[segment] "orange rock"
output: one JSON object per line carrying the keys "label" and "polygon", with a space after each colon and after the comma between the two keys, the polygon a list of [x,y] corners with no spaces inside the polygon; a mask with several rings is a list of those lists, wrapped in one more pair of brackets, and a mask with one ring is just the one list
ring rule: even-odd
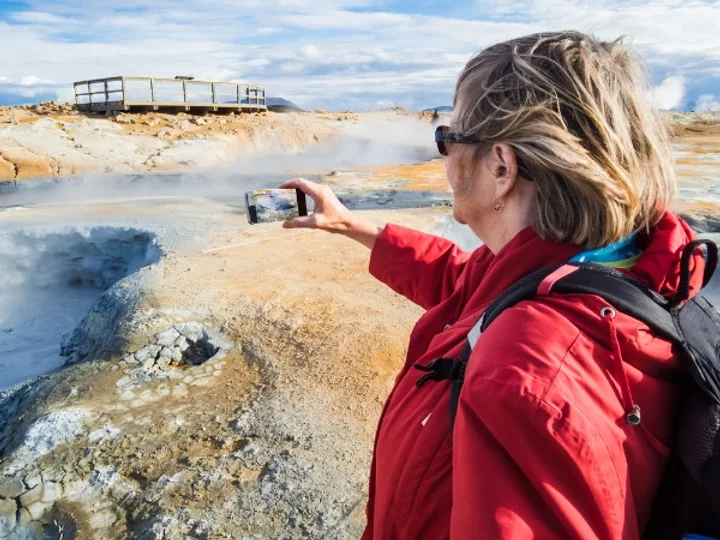
{"label": "orange rock", "polygon": [[15,168],[14,164],[4,159],[0,155],[0,181],[7,180],[13,180],[15,177]]}
{"label": "orange rock", "polygon": [[7,148],[3,149],[3,157],[5,162],[11,162],[11,167],[13,163],[17,169],[17,173],[14,177],[18,179],[41,177],[50,177],[57,176],[51,158],[39,155],[22,148],[15,147],[13,148]]}

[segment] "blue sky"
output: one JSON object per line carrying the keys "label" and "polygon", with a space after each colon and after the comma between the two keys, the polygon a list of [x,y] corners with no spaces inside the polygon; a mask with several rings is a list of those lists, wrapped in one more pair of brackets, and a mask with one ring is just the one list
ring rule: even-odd
{"label": "blue sky", "polygon": [[271,96],[282,96],[307,109],[360,110],[397,106],[415,109],[451,103],[455,80],[467,59],[475,52],[495,42],[539,31],[578,29],[610,40],[625,34],[644,57],[655,88],[651,95],[659,108],[720,110],[720,1],[666,0],[474,0],[448,2],[423,0],[97,0],[0,0],[0,104],[29,103],[50,99],[70,100],[73,80],[119,75],[154,76],[192,75],[200,79],[248,82],[265,86]]}

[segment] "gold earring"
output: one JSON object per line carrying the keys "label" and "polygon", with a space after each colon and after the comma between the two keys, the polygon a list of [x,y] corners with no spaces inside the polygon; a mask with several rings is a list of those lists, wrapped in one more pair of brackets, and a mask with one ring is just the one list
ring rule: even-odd
{"label": "gold earring", "polygon": [[503,201],[501,202],[496,202],[494,206],[494,210],[496,211],[500,211],[504,208],[505,204],[505,202]]}

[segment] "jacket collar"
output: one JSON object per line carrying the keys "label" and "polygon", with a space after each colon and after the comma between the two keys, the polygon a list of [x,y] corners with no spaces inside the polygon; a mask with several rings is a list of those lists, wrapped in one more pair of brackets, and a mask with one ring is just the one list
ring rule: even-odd
{"label": "jacket collar", "polygon": [[[579,246],[542,240],[531,226],[520,230],[495,256],[486,246],[479,247],[469,259],[460,287],[464,288],[461,317],[479,312],[510,286],[525,276],[543,267],[568,261],[582,251]],[[656,226],[647,234],[638,240],[643,252],[637,263],[628,273],[665,296],[671,296],[676,292],[679,281],[680,257],[684,246],[696,237],[689,226],[670,211],[666,211]],[[698,280],[703,272],[693,271],[695,292],[699,287]]]}
{"label": "jacket collar", "polygon": [[[630,275],[642,281],[661,294],[666,297],[673,296],[677,291],[680,279],[680,261],[683,249],[688,243],[696,238],[695,234],[686,222],[671,212],[666,210],[661,219],[650,232],[639,239],[639,245],[644,250],[636,265],[629,271]],[[691,295],[696,293],[701,286],[704,263],[702,258],[699,254],[691,261],[694,266],[691,270]]]}
{"label": "jacket collar", "polygon": [[582,250],[578,246],[542,240],[531,226],[520,230],[495,256],[486,246],[479,247],[473,254],[468,262],[462,285],[465,291],[461,317],[481,310],[514,283],[530,273],[543,267],[567,261]]}

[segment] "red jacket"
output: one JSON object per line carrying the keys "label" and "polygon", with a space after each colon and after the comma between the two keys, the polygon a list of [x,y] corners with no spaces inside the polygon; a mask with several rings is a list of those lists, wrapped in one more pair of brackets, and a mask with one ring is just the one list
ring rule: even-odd
{"label": "red jacket", "polygon": [[[512,283],[538,268],[568,260],[579,251],[578,247],[543,241],[530,227],[523,230],[495,256],[485,246],[468,255],[448,240],[394,225],[387,225],[372,251],[369,272],[399,293],[428,310],[413,329],[405,364],[386,403],[378,427],[371,473],[365,540],[416,539],[523,539],[527,538],[638,539],[645,525],[654,493],[667,460],[677,397],[676,376],[682,368],[669,343],[653,336],[645,325],[620,313],[613,322],[599,317],[605,301],[590,295],[550,295],[521,303],[500,315],[478,341],[468,365],[452,438],[449,425],[449,381],[429,381],[418,389],[414,385],[423,374],[410,366],[415,362],[425,364],[438,357],[456,357],[483,309]],[[694,236],[687,224],[668,212],[650,235],[641,258],[629,273],[668,297],[676,290],[681,250]],[[629,404],[623,388],[628,388],[642,411],[642,424],[633,427],[624,420]],[[693,272],[695,291],[699,272]]]}

